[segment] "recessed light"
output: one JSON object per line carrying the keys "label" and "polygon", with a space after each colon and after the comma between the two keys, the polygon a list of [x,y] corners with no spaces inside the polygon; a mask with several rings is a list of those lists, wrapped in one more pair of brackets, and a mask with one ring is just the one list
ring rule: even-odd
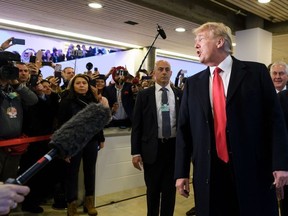
{"label": "recessed light", "polygon": [[97,3],[89,3],[88,6],[95,9],[98,9],[103,7],[101,4]]}
{"label": "recessed light", "polygon": [[258,0],[259,3],[268,3],[272,0]]}
{"label": "recessed light", "polygon": [[180,28],[176,28],[175,31],[178,32],[185,32],[187,30],[185,28],[179,27]]}

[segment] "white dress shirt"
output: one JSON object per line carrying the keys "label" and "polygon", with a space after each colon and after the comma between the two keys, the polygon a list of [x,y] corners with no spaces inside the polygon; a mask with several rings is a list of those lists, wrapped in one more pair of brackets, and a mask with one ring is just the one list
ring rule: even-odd
{"label": "white dress shirt", "polygon": [[[231,74],[232,66],[233,61],[231,56],[229,54],[217,67],[221,68],[223,70],[219,74],[222,79],[224,88],[225,98],[227,98],[227,94],[228,88],[229,83]],[[213,99],[212,95],[213,83],[213,79],[214,75],[213,73],[216,66],[212,66],[214,67],[210,67],[210,74],[209,87],[209,91],[210,99],[212,110],[213,112]]]}
{"label": "white dress shirt", "polygon": [[[171,138],[174,137],[176,137],[176,123],[175,96],[173,91],[169,83],[165,88],[169,91],[167,91],[168,100],[170,115],[171,134]],[[155,83],[155,96],[157,111],[158,130],[158,138],[163,138],[162,133],[162,114],[161,109],[162,89],[161,91],[162,86],[158,85],[160,84]]]}

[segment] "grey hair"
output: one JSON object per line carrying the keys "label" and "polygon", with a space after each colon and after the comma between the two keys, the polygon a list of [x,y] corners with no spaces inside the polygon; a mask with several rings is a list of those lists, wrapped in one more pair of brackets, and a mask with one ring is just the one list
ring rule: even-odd
{"label": "grey hair", "polygon": [[271,65],[269,73],[270,72],[271,73],[272,72],[272,68],[277,65],[281,65],[285,67],[285,71],[287,75],[288,73],[288,68],[287,64],[283,61],[277,61],[275,62]]}

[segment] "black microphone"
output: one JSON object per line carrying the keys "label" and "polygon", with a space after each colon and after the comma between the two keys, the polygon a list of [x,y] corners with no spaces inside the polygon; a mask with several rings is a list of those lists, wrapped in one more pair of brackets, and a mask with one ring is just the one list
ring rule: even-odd
{"label": "black microphone", "polygon": [[109,108],[103,106],[102,104],[91,103],[84,108],[84,109],[80,111],[64,124],[63,124],[61,128],[54,132],[52,136],[49,145],[52,149],[21,175],[15,179],[9,179],[4,183],[19,184],[21,185],[26,183],[31,177],[39,171],[54,158],[57,156],[64,158],[71,157],[77,154],[80,150],[84,148],[87,143],[99,132],[110,122],[111,118],[111,113]]}
{"label": "black microphone", "polygon": [[158,33],[155,38],[148,50],[141,63],[139,67],[138,71],[140,71],[142,66],[143,65],[145,60],[150,52],[152,47],[153,47],[154,44],[159,35],[164,39],[166,39],[166,35],[163,29],[157,24],[157,29]]}
{"label": "black microphone", "polygon": [[160,35],[163,39],[166,39],[166,35],[162,27],[157,24],[157,30]]}

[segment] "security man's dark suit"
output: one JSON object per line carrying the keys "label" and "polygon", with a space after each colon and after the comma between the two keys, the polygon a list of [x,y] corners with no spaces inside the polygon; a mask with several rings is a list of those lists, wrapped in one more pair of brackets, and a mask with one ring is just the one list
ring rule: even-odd
{"label": "security man's dark suit", "polygon": [[[172,216],[174,211],[175,199],[174,161],[175,159],[175,137],[166,140],[158,138],[158,132],[157,109],[155,97],[155,88],[154,86],[147,89],[141,90],[138,94],[135,105],[133,118],[131,140],[131,155],[141,155],[143,161],[145,182],[147,187],[147,196],[148,216],[159,216],[159,201],[161,195],[161,207],[160,216]],[[176,88],[172,88],[175,96],[175,101],[176,121],[178,116],[178,113],[182,92]]]}

